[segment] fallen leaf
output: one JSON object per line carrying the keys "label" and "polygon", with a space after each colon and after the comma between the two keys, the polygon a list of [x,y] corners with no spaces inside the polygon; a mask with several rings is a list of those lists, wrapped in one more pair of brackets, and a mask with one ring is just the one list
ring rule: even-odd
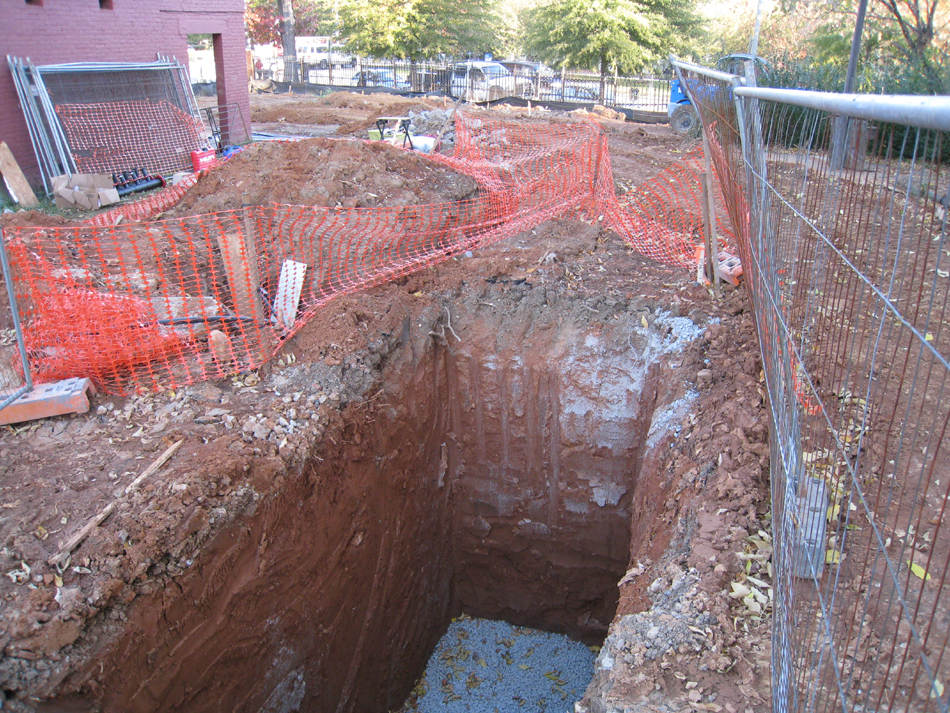
{"label": "fallen leaf", "polygon": [[641,316],[641,323],[644,328],[649,328],[649,323],[645,316]]}
{"label": "fallen leaf", "polygon": [[927,571],[924,567],[910,561],[907,561],[908,566],[909,566],[912,573],[919,578],[926,581],[932,579],[931,575]]}
{"label": "fallen leaf", "polygon": [[840,561],[840,553],[836,550],[830,549],[826,551],[825,560],[825,564],[838,564]]}
{"label": "fallen leaf", "polygon": [[943,696],[944,692],[944,686],[939,679],[934,679],[930,696],[930,698],[939,698]]}

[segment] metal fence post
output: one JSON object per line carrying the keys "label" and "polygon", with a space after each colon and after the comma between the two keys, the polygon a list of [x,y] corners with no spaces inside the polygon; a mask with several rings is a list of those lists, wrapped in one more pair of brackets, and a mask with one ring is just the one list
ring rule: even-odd
{"label": "metal fence post", "polygon": [[[12,317],[24,383],[19,388],[15,388],[9,393],[0,392],[0,409],[4,408],[22,395],[32,390],[33,385],[20,317],[17,304],[11,268],[5,246],[5,237],[0,227],[0,263],[2,267],[5,285]],[[4,376],[4,365],[0,365],[0,377]]]}

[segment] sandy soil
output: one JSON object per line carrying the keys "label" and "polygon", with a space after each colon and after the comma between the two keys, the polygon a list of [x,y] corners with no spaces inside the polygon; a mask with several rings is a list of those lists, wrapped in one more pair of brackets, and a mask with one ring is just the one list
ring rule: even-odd
{"label": "sandy soil", "polygon": [[[257,372],[167,393],[123,398],[96,398],[89,414],[57,418],[0,429],[0,608],[0,684],[13,710],[32,710],[35,699],[96,701],[105,710],[123,710],[117,691],[140,695],[123,687],[125,660],[139,677],[155,662],[135,659],[133,625],[192,591],[209,570],[192,571],[203,557],[220,550],[220,534],[240,527],[282,492],[312,459],[370,457],[372,447],[360,435],[383,406],[381,382],[389,367],[418,357],[396,356],[405,344],[432,344],[431,331],[447,334],[443,315],[448,300],[466,339],[487,342],[494,337],[474,316],[488,303],[512,325],[527,292],[553,308],[548,319],[584,330],[610,329],[613,316],[623,313],[650,328],[659,309],[690,318],[705,330],[677,365],[699,392],[697,407],[683,419],[668,455],[651,465],[655,484],[640,491],[639,511],[657,515],[632,524],[634,553],[621,585],[615,632],[634,632],[663,591],[689,592],[677,602],[708,622],[700,641],[683,641],[656,656],[632,635],[604,646],[620,657],[612,673],[595,676],[595,695],[635,710],[720,710],[739,713],[768,711],[768,619],[753,620],[725,594],[742,565],[734,553],[750,551],[749,537],[767,526],[767,423],[753,323],[741,288],[717,302],[686,273],[633,255],[617,236],[571,221],[554,221],[464,258],[457,258],[379,288],[335,300],[288,344],[283,357]],[[358,136],[375,116],[407,109],[384,94],[353,98],[339,93],[314,103],[291,97],[252,96],[254,122],[331,124]],[[650,178],[692,146],[662,126],[604,121],[619,190]],[[413,200],[456,199],[470,194],[474,186],[448,175],[440,188],[419,179],[418,159],[374,147],[330,146],[317,140],[296,145],[290,152],[343,151],[333,162],[353,168],[364,162],[400,176]],[[186,210],[221,209],[243,199],[256,178],[252,163],[275,148],[253,148],[198,190]],[[50,564],[63,540],[111,502],[116,511],[74,551],[66,567]],[[184,441],[168,465],[127,495],[123,489],[171,444]],[[199,710],[180,697],[136,704],[136,710]],[[276,196],[307,200],[290,172]],[[325,205],[355,197],[329,192],[306,202]],[[527,117],[527,110],[505,109],[505,117]]]}

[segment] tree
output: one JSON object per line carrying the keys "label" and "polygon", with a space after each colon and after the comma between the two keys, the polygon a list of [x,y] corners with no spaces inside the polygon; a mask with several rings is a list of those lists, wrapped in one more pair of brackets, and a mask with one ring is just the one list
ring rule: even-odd
{"label": "tree", "polygon": [[526,51],[530,54],[553,65],[592,68],[597,68],[601,76],[600,97],[603,102],[605,75],[611,67],[623,72],[638,71],[646,65],[661,59],[669,52],[684,46],[698,24],[691,0],[554,0],[548,4],[527,10],[523,18]]}
{"label": "tree", "polygon": [[[950,9],[946,0],[871,0],[864,28],[859,59],[856,91],[870,93],[946,94],[950,90],[950,33]],[[804,87],[826,91],[841,91],[854,30],[857,0],[836,0],[826,3],[787,1],[763,19],[759,53],[770,62],[768,81],[778,86]],[[746,49],[751,28],[751,16],[737,16],[731,2],[720,5],[721,17],[713,25],[713,42],[708,43],[705,61],[710,62],[725,54]]]}
{"label": "tree", "polygon": [[900,34],[901,41],[894,44],[897,50],[910,65],[918,71],[924,80],[927,92],[933,94],[942,94],[950,90],[947,63],[947,46],[945,38],[942,46],[935,44],[935,19],[937,14],[938,0],[879,0],[879,7],[883,7],[884,15],[877,18],[892,21]]}
{"label": "tree", "polygon": [[347,46],[353,52],[378,57],[395,57],[417,60],[443,55],[457,55],[471,52],[478,53],[493,51],[500,46],[503,34],[500,20],[493,0],[464,0],[460,3],[452,0],[349,0],[340,7],[341,35],[347,39]]}
{"label": "tree", "polygon": [[[245,19],[248,35],[254,44],[278,44],[282,42],[282,24],[279,3],[284,0],[245,0]],[[339,29],[335,11],[331,4],[322,0],[294,0],[293,11],[295,36],[331,36]]]}

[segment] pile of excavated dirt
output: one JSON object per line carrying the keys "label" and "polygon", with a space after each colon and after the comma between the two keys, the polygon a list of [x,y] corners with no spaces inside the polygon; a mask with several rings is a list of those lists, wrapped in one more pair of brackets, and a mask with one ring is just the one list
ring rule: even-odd
{"label": "pile of excavated dirt", "polygon": [[422,111],[451,105],[451,101],[432,98],[408,99],[402,96],[380,93],[370,93],[363,95],[346,92],[335,92],[324,97],[306,99],[293,95],[253,95],[251,100],[252,106],[252,121],[259,124],[266,130],[279,132],[291,125],[328,125],[336,127],[336,132],[341,135],[351,135],[365,132],[380,116],[408,116],[410,111]]}
{"label": "pile of excavated dirt", "polygon": [[260,142],[250,146],[204,176],[186,193],[175,207],[163,213],[161,217],[180,217],[237,209],[245,205],[263,205],[269,203],[355,208],[360,207],[419,205],[457,201],[474,197],[477,192],[476,180],[432,161],[419,153],[402,150],[382,142],[368,142],[340,139],[315,138],[294,142]]}

